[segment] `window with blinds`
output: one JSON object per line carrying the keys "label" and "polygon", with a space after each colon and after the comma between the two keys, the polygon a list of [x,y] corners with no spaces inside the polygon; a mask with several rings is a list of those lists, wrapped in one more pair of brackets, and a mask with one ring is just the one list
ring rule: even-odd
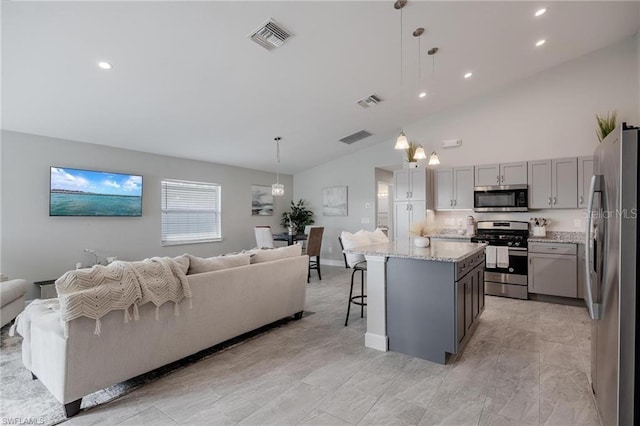
{"label": "window with blinds", "polygon": [[161,212],[162,216],[162,245],[217,241],[221,240],[221,186],[217,184],[170,180],[163,180],[161,184],[162,190],[161,200],[162,204]]}

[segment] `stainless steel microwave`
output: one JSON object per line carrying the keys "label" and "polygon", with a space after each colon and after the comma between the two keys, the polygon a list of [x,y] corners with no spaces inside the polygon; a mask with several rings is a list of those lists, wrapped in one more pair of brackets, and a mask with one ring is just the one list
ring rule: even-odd
{"label": "stainless steel microwave", "polygon": [[474,211],[479,212],[521,212],[528,211],[528,185],[502,185],[500,186],[483,186],[474,188]]}

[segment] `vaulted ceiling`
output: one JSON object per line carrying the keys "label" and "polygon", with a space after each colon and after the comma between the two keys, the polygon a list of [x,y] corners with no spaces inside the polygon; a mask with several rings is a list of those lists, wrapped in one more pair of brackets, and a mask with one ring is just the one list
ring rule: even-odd
{"label": "vaulted ceiling", "polygon": [[[275,136],[281,136],[282,172],[293,173],[396,136],[401,125],[498,89],[559,64],[624,39],[638,31],[640,18],[639,2],[563,2],[438,2],[413,0],[403,10],[404,108],[401,104],[400,77],[400,12],[393,8],[393,1],[323,2],[217,2],[2,2],[2,129],[6,129],[167,155],[272,171],[275,167]],[[268,52],[247,37],[270,17],[294,34],[282,47]],[[374,135],[348,146],[337,140],[365,128]],[[374,93],[384,101],[366,110],[356,105],[356,100]],[[419,60],[418,41],[411,33],[418,27],[425,27]],[[107,71],[96,67],[98,61],[109,61],[114,68]],[[425,52],[432,47],[440,47],[434,61]],[[419,85],[427,88],[429,96],[418,99]],[[533,13],[544,6],[549,10],[538,18]],[[539,39],[547,39],[544,46],[534,47]],[[462,77],[468,70],[474,73],[468,80]]]}

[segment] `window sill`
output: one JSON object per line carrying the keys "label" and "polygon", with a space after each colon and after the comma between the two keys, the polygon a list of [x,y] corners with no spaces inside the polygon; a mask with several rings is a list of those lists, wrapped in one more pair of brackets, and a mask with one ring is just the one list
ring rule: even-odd
{"label": "window sill", "polygon": [[192,240],[174,241],[165,241],[161,242],[161,246],[167,246],[186,245],[197,244],[206,243],[219,242],[223,241],[223,238],[216,238],[212,239],[200,240],[196,240],[190,241]]}

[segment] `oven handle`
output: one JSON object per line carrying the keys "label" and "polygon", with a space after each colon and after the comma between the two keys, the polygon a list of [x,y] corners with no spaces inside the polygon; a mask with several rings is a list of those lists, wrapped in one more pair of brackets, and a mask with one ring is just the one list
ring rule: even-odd
{"label": "oven handle", "polygon": [[514,256],[527,257],[528,255],[526,249],[523,250],[525,251],[520,251],[521,249],[515,249],[519,251],[513,252],[513,251],[511,248],[509,251],[509,256]]}

